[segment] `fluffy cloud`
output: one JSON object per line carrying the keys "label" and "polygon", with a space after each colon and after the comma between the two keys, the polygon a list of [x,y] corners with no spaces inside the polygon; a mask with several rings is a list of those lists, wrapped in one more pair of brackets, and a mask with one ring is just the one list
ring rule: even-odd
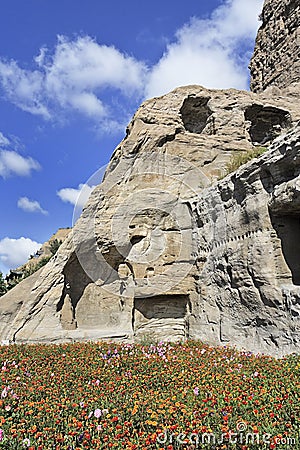
{"label": "fluffy cloud", "polygon": [[157,64],[152,68],[146,88],[147,97],[160,95],[180,85],[199,84],[212,88],[228,88],[233,87],[243,89],[248,88],[248,72],[247,67],[250,55],[244,50],[249,48],[255,37],[259,23],[258,16],[262,8],[263,0],[227,0],[215,10],[210,18],[206,19],[193,18],[190,22],[177,31],[175,42],[169,44],[164,55]]}
{"label": "fluffy cloud", "polygon": [[40,168],[39,163],[30,157],[24,157],[14,151],[6,150],[0,150],[0,175],[4,178],[14,174],[21,176],[29,176],[32,170],[39,170]]}
{"label": "fluffy cloud", "polygon": [[38,212],[43,214],[47,216],[48,212],[42,208],[38,201],[31,200],[26,197],[22,197],[18,199],[17,206],[21,209],[26,212]]}
{"label": "fluffy cloud", "polygon": [[31,254],[35,253],[41,246],[41,244],[28,238],[22,237],[18,239],[14,239],[6,237],[0,241],[0,261],[2,266],[6,269],[15,268],[26,262]]}
{"label": "fluffy cloud", "polygon": [[144,64],[129,56],[124,55],[118,50],[113,47],[104,45],[100,45],[94,41],[89,37],[83,37],[79,38],[75,41],[71,41],[64,37],[60,36],[58,42],[54,55],[51,59],[50,64],[45,66],[45,56],[39,61],[42,68],[46,67],[46,76],[45,83],[48,92],[55,92],[59,100],[62,104],[70,102],[72,106],[76,106],[85,113],[93,113],[98,108],[99,115],[103,115],[104,111],[103,106],[95,94],[98,90],[109,87],[116,89],[127,95],[132,95],[135,91],[143,89],[143,75],[145,68]]}
{"label": "fluffy cloud", "polygon": [[262,8],[263,0],[223,0],[220,6],[214,10],[209,18],[203,19],[195,17],[178,30],[172,42],[167,45],[165,52],[157,63],[151,67],[111,46],[101,45],[89,36],[78,37],[72,40],[64,36],[59,36],[54,49],[41,48],[31,70],[21,68],[15,60],[9,61],[0,58],[0,86],[7,98],[23,110],[41,116],[46,119],[66,117],[69,112],[75,111],[103,126],[103,131],[117,129],[115,123],[123,124],[127,111],[121,111],[116,105],[121,103],[131,112],[143,98],[163,94],[180,85],[199,84],[213,88],[248,88],[248,64],[251,48],[258,26],[258,16]]}
{"label": "fluffy cloud", "polygon": [[109,108],[102,102],[101,93],[108,88],[119,91],[123,95],[129,97],[134,94],[140,95],[143,90],[146,67],[143,62],[139,62],[132,57],[124,54],[112,46],[100,45],[88,36],[80,37],[75,40],[70,40],[63,36],[59,36],[57,44],[52,55],[44,46],[40,51],[39,55],[35,59],[37,68],[31,71],[20,68],[16,61],[0,61],[0,83],[8,99],[24,110],[42,116],[46,119],[50,118],[59,110],[75,110],[87,116],[98,120],[109,115]]}
{"label": "fluffy cloud", "polygon": [[60,198],[62,201],[71,203],[72,204],[77,206],[75,207],[83,208],[95,186],[90,186],[86,184],[80,184],[77,189],[73,188],[64,188],[58,191],[57,194]]}
{"label": "fluffy cloud", "polygon": [[43,75],[38,71],[30,71],[21,69],[15,61],[6,62],[0,60],[0,83],[8,99],[25,111],[27,111],[33,114],[38,114],[43,116],[49,119],[50,115],[44,103],[43,86]]}
{"label": "fluffy cloud", "polygon": [[11,147],[11,141],[7,138],[0,131],[0,175],[4,178],[14,174],[21,176],[26,176],[30,175],[32,170],[40,170],[40,164],[31,157],[24,157],[19,154],[13,150],[8,150],[7,147]]}

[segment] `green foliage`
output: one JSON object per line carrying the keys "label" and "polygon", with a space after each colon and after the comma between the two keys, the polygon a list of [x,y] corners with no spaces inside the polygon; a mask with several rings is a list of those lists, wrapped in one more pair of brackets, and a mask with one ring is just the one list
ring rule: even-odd
{"label": "green foliage", "polygon": [[[4,295],[6,292],[14,287],[20,282],[34,273],[47,264],[51,257],[55,255],[62,242],[61,240],[53,239],[49,244],[49,248],[52,256],[47,256],[42,258],[35,264],[33,262],[27,265],[27,268],[23,272],[22,277],[17,279],[12,280],[7,286],[0,271],[0,296]],[[30,260],[32,261],[35,256],[31,255]]]}
{"label": "green foliage", "polygon": [[4,295],[7,291],[7,286],[3,277],[3,275],[1,271],[0,273],[0,296]]}
{"label": "green foliage", "polygon": [[34,273],[47,264],[51,257],[52,256],[47,256],[49,257],[44,257],[40,259],[38,263],[36,265],[32,265],[24,271],[23,277],[22,279],[26,278]]}
{"label": "green foliage", "polygon": [[[23,273],[22,277],[14,280],[9,283],[6,288],[8,290],[12,289],[14,287],[23,280],[31,275],[37,271],[42,267],[46,265],[49,260],[50,260],[51,256],[47,256],[49,257],[43,257],[43,258],[39,260],[37,264],[32,264],[26,268],[23,272]],[[0,293],[0,297],[2,295],[4,295]],[[0,292],[1,292],[1,288],[0,287]],[[1,281],[0,284],[1,286]]]}
{"label": "green foliage", "polygon": [[246,152],[239,152],[235,154],[233,154],[231,159],[229,163],[228,164],[227,163],[225,176],[235,171],[240,167],[255,158],[260,156],[267,151],[267,147],[263,147],[259,146],[261,147],[255,147],[251,150]]}
{"label": "green foliage", "polygon": [[50,251],[53,257],[54,253],[55,255],[62,242],[63,241],[55,239],[53,240],[49,243]]}
{"label": "green foliage", "polygon": [[14,287],[21,281],[22,281],[22,278],[20,278],[16,279],[18,278],[11,280],[8,281],[7,286],[7,291],[11,290]]}

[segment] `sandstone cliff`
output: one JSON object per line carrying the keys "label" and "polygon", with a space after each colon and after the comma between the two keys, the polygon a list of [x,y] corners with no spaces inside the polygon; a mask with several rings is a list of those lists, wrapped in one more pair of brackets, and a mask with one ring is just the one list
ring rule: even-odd
{"label": "sandstone cliff", "polygon": [[[240,348],[280,355],[299,350],[300,336],[300,268],[299,257],[300,197],[299,18],[299,0],[266,0],[251,67],[253,93],[234,90],[218,91],[195,86],[179,88],[164,96],[147,101],[138,110],[128,127],[126,136],[114,152],[102,183],[93,192],[86,207],[71,233],[48,264],[0,299],[0,338],[16,342],[39,342],[99,339],[143,340],[147,336],[153,339],[180,339],[193,338],[216,344],[235,345]],[[222,179],[233,156],[250,152],[256,147],[269,147],[267,152]]]}
{"label": "sandstone cliff", "polygon": [[[136,113],[128,128],[126,137],[114,152],[103,182],[93,192],[78,222],[57,253],[45,267],[0,299],[0,337],[17,342],[41,342],[107,338],[114,339],[140,340],[147,336],[153,339],[170,339],[199,338],[210,343],[227,344],[277,355],[297,351],[300,337],[299,319],[300,309],[300,269],[298,259],[298,244],[300,209],[299,190],[300,162],[299,129],[300,110],[294,97],[272,96],[232,90],[222,91],[208,90],[198,86],[179,88],[165,96],[145,102]],[[272,142],[269,151],[218,182],[233,154],[250,151],[254,146],[267,146]]]}
{"label": "sandstone cliff", "polygon": [[261,15],[262,23],[257,36],[254,53],[250,64],[251,76],[251,90],[255,92],[259,92],[270,87],[274,87],[282,89],[288,88],[293,89],[294,85],[298,84],[297,89],[299,92],[300,74],[300,55],[299,51],[300,39],[300,33],[299,29],[300,21],[300,0],[265,0],[262,14]]}

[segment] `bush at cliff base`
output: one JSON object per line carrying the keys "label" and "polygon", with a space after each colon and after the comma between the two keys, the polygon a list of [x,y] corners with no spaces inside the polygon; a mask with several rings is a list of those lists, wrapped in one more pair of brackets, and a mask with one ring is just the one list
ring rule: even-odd
{"label": "bush at cliff base", "polygon": [[150,345],[141,345],[97,343],[80,343],[61,345],[13,345],[0,347],[1,388],[0,413],[0,449],[126,449],[193,449],[198,448],[233,449],[300,448],[299,427],[300,422],[299,389],[300,357],[293,355],[280,359],[244,352],[224,347],[212,348],[199,342],[189,342],[182,344],[161,343]]}

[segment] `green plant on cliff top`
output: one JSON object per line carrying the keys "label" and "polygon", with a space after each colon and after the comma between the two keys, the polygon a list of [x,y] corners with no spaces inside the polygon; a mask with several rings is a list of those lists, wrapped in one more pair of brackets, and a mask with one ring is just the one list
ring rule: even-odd
{"label": "green plant on cliff top", "polygon": [[56,254],[56,253],[58,249],[62,243],[62,240],[59,240],[55,239],[51,241],[50,241],[49,245],[51,254],[53,255]]}
{"label": "green plant on cliff top", "polygon": [[26,278],[34,273],[42,267],[47,264],[51,257],[52,256],[46,256],[48,257],[43,257],[43,258],[39,260],[37,264],[30,267],[25,270],[22,279]]}
{"label": "green plant on cliff top", "polygon": [[259,146],[261,147],[255,147],[251,150],[246,152],[239,152],[235,154],[232,155],[231,159],[227,165],[225,174],[220,178],[222,178],[235,171],[240,167],[255,158],[260,156],[268,150],[266,147]]}
{"label": "green plant on cliff top", "polygon": [[6,292],[14,287],[26,278],[28,277],[37,271],[42,267],[46,265],[49,260],[50,260],[51,256],[47,256],[40,259],[37,264],[33,265],[30,266],[25,269],[21,278],[16,279],[10,282],[7,286],[5,284],[6,290],[7,291],[3,292],[1,290],[1,277],[0,280],[0,296],[5,294]]}
{"label": "green plant on cliff top", "polygon": [[7,286],[3,277],[3,275],[1,271],[0,273],[0,296],[4,295],[7,291]]}

